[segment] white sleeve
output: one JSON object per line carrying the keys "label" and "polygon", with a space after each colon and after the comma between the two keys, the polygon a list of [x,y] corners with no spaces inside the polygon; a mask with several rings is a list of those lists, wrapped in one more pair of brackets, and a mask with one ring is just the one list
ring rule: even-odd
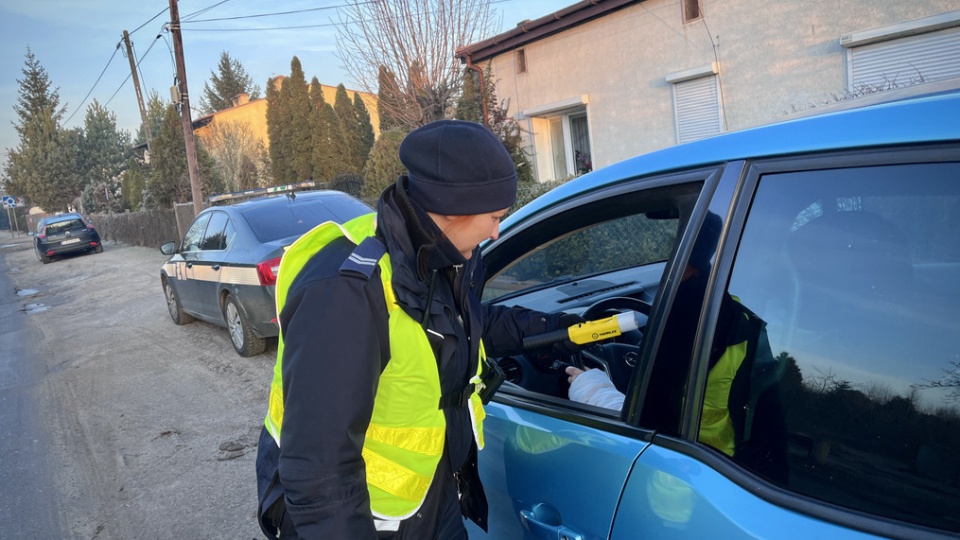
{"label": "white sleeve", "polygon": [[590,369],[577,376],[571,384],[569,391],[569,398],[574,401],[610,409],[621,410],[625,396],[617,390],[605,372],[600,369]]}

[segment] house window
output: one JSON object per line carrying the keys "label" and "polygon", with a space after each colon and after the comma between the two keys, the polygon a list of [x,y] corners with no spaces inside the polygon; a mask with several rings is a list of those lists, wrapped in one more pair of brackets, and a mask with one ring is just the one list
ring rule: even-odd
{"label": "house window", "polygon": [[690,22],[701,18],[700,0],[682,0],[683,18],[684,23]]}
{"label": "house window", "polygon": [[718,79],[716,75],[709,75],[692,79],[675,82],[673,88],[677,142],[682,143],[704,138],[721,133],[721,111],[719,99]]}
{"label": "house window", "polygon": [[580,175],[592,171],[593,167],[587,115],[586,110],[580,109],[575,111],[557,115],[546,118],[548,137],[544,142],[549,149],[549,165],[546,170],[540,167],[539,179],[543,181],[558,180]]}
{"label": "house window", "polygon": [[855,96],[859,96],[951,78],[960,77],[960,12],[952,12],[871,30],[852,33],[841,37],[841,45],[847,49],[847,69],[848,91]]}
{"label": "house window", "polygon": [[566,179],[593,171],[593,156],[587,107],[588,95],[582,96],[521,111],[521,115],[529,119],[531,137],[529,141],[532,145],[528,150],[533,159],[536,179],[542,182]]}
{"label": "house window", "polygon": [[525,49],[520,49],[516,51],[516,63],[517,73],[524,73],[527,71],[525,53]]}

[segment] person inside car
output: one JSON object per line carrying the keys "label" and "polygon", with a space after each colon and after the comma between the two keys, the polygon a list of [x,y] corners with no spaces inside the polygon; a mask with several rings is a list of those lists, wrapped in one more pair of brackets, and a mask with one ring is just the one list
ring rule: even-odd
{"label": "person inside car", "polygon": [[[787,432],[780,401],[778,383],[783,366],[774,358],[765,330],[766,323],[731,295],[725,292],[711,351],[698,440],[715,448],[763,476],[783,484],[788,481]],[[674,417],[679,417],[679,401],[663,394],[667,388],[681,388],[685,370],[682,361],[692,356],[692,344],[687,336],[694,335],[689,329],[697,325],[711,257],[719,237],[721,223],[718,215],[708,214],[683,275],[658,354],[658,363],[662,357],[670,361],[667,369],[660,369],[658,383],[649,385],[652,403],[668,408],[675,405]],[[624,396],[601,369],[582,370],[568,365],[569,399],[617,411],[622,408]]]}
{"label": "person inside car", "polygon": [[268,410],[257,453],[260,527],[269,538],[467,538],[462,515],[486,529],[487,504],[477,471],[477,450],[483,447],[483,398],[497,385],[484,371],[486,354],[520,352],[524,337],[582,322],[582,318],[481,304],[476,291],[484,276],[477,246],[487,238],[497,238],[500,221],[517,198],[517,174],[512,160],[501,141],[486,127],[472,122],[439,120],[412,131],[402,142],[398,154],[408,172],[380,195],[376,212],[339,225],[325,223],[300,238],[283,257],[276,289],[281,333]]}

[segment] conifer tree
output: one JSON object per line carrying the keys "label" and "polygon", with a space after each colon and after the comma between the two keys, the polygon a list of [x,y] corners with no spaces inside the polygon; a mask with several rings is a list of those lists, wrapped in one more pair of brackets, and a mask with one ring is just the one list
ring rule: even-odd
{"label": "conifer tree", "polygon": [[286,178],[293,175],[287,173],[290,169],[287,151],[283,141],[283,130],[286,114],[284,110],[284,99],[281,90],[285,77],[269,78],[267,85],[267,110],[266,114],[269,148],[270,165],[274,185],[283,184]]}
{"label": "conifer tree", "polygon": [[83,204],[85,212],[123,211],[123,201],[119,194],[120,179],[130,154],[130,137],[128,133],[117,129],[115,115],[94,100],[87,108],[78,161],[79,172],[84,188]]}
{"label": "conifer tree", "polygon": [[5,170],[7,177],[5,188],[8,193],[23,197],[30,203],[39,205],[48,212],[68,210],[79,196],[82,189],[81,179],[77,172],[77,158],[80,136],[77,130],[65,131],[59,126],[65,111],[59,104],[59,91],[52,86],[46,71],[28,47],[22,79],[17,79],[19,90],[18,102],[13,107],[19,121],[13,124],[20,138],[17,148],[10,150]]}
{"label": "conifer tree", "polygon": [[284,123],[281,130],[285,156],[289,156],[289,168],[286,172],[286,177],[282,179],[283,184],[303,181],[313,173],[310,119],[311,106],[309,92],[302,67],[298,57],[294,56],[291,62],[291,74],[284,82],[280,91],[284,105]]}
{"label": "conifer tree", "polygon": [[360,143],[359,124],[354,106],[342,82],[337,87],[335,96],[334,109],[339,120],[343,142],[345,168],[337,173],[347,173],[360,174],[364,162],[361,157]]}
{"label": "conifer tree", "polygon": [[359,162],[362,166],[366,162],[375,140],[375,136],[369,113],[363,101],[359,92],[355,92],[354,97],[354,106],[357,124],[358,136]]}
{"label": "conifer tree", "polygon": [[258,99],[260,95],[260,88],[254,84],[252,79],[238,60],[231,58],[228,52],[222,50],[217,68],[219,73],[211,72],[211,79],[204,84],[203,93],[200,102],[200,109],[207,114],[231,107],[234,97],[242,93],[247,93],[251,99]]}
{"label": "conifer tree", "polygon": [[378,79],[377,109],[379,121],[379,129],[381,133],[400,127],[402,122],[395,112],[400,110],[401,99],[399,96],[400,91],[395,74],[385,66],[380,66],[379,70]]}

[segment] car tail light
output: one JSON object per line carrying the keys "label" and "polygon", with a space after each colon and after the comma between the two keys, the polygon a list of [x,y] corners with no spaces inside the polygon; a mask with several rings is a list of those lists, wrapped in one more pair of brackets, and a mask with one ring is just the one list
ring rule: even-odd
{"label": "car tail light", "polygon": [[37,235],[39,239],[44,240],[46,239],[45,228],[41,230],[38,235]]}
{"label": "car tail light", "polygon": [[276,258],[258,263],[256,267],[260,283],[262,286],[275,285],[280,264],[281,258]]}

